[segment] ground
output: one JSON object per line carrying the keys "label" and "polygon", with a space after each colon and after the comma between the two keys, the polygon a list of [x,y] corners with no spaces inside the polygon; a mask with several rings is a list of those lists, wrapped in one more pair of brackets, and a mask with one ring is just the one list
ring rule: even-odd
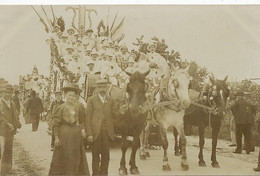
{"label": "ground", "polygon": [[[211,140],[206,138],[205,146],[204,159],[208,167],[198,167],[198,154],[199,150],[198,145],[198,136],[190,136],[186,138],[188,143],[187,150],[189,167],[190,167],[188,171],[182,171],[180,164],[180,157],[174,156],[173,147],[174,143],[172,135],[169,133],[169,160],[172,170],[169,172],[162,172],[162,159],[163,151],[162,149],[150,150],[151,159],[149,157],[146,161],[140,160],[137,155],[137,165],[142,175],[186,175],[190,174],[195,175],[258,175],[259,173],[253,171],[254,166],[256,168],[259,149],[257,147],[255,152],[248,155],[246,155],[244,150],[242,155],[231,153],[236,148],[232,147],[229,147],[229,141],[219,140],[217,150],[217,159],[220,165],[220,168],[212,168],[210,159],[211,151]],[[52,157],[52,153],[50,150],[51,137],[46,132],[48,127],[46,122],[41,122],[37,132],[32,132],[30,124],[24,124],[15,137],[14,148],[14,160],[13,175],[47,175]],[[118,175],[118,171],[121,154],[121,151],[119,147],[112,147],[110,155],[111,156],[109,170],[109,174],[114,175]],[[86,152],[87,157],[90,169],[91,169],[91,152]],[[131,149],[128,149],[127,156],[127,161],[128,161]]]}

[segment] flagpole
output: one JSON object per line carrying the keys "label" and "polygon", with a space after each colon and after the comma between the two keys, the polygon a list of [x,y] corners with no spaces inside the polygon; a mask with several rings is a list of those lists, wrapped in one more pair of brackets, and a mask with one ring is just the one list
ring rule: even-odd
{"label": "flagpole", "polygon": [[45,10],[41,4],[41,7],[44,13],[48,23],[49,23],[51,31],[52,33],[53,30],[51,22],[47,15],[46,11]]}

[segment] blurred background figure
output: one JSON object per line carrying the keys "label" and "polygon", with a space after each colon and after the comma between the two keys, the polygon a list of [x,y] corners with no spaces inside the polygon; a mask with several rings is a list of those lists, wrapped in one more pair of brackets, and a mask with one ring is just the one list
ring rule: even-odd
{"label": "blurred background figure", "polygon": [[32,131],[37,131],[39,125],[40,117],[40,113],[42,113],[44,109],[43,107],[42,100],[38,97],[36,96],[36,92],[34,91],[31,92],[31,97],[28,101],[28,103],[27,107],[26,112],[29,113],[30,118],[32,121]]}

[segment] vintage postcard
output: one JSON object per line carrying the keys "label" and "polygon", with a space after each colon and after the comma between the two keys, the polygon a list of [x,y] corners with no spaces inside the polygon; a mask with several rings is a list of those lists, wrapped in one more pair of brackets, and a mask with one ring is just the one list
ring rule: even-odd
{"label": "vintage postcard", "polygon": [[1,175],[114,175],[259,175],[260,167],[260,113],[260,61],[260,5],[230,5],[152,4],[102,4],[29,5],[0,5],[0,169]]}

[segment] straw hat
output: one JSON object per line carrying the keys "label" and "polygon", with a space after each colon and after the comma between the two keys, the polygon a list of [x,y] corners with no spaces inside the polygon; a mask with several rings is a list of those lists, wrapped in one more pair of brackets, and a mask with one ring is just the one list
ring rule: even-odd
{"label": "straw hat", "polygon": [[74,84],[70,82],[66,82],[65,86],[60,89],[63,91],[69,91],[80,92],[81,90]]}

